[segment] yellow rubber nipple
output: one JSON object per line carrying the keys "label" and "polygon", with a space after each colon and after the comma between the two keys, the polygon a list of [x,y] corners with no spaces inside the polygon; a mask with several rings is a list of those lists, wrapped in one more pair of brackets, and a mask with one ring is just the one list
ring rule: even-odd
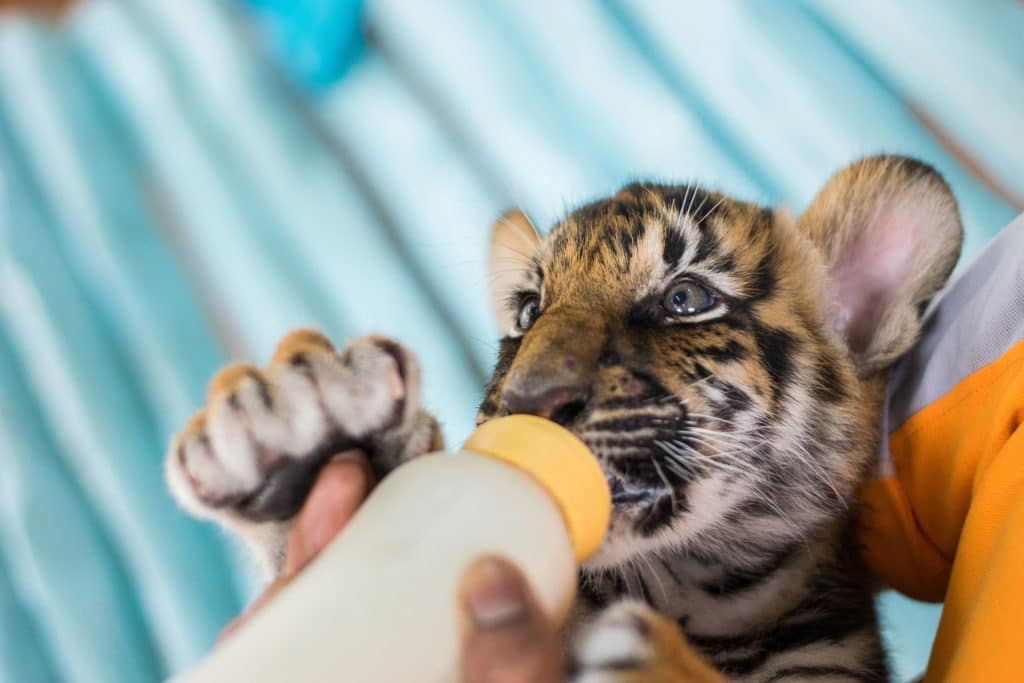
{"label": "yellow rubber nipple", "polygon": [[546,489],[559,506],[571,538],[577,562],[581,563],[592,555],[603,542],[608,527],[611,510],[611,496],[604,474],[595,458],[583,442],[570,432],[553,422],[536,416],[519,414],[492,420],[481,425],[465,442],[464,449],[482,455],[494,458],[515,466],[528,473]]}

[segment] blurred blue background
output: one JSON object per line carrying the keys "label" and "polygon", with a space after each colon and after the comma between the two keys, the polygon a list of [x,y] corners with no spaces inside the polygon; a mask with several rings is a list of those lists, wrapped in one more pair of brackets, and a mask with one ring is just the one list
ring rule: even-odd
{"label": "blurred blue background", "polygon": [[[185,518],[165,492],[160,462],[170,435],[200,406],[210,374],[229,358],[266,362],[281,334],[295,326],[318,325],[337,340],[371,331],[394,335],[419,351],[426,373],[426,403],[443,418],[450,444],[467,435],[497,339],[486,297],[485,248],[491,222],[502,210],[518,204],[545,227],[567,208],[638,177],[700,181],[749,199],[802,208],[833,170],[858,156],[882,150],[916,155],[942,170],[960,198],[971,255],[1024,206],[1024,5],[1006,0],[803,2],[636,0],[370,0],[92,0],[81,3],[55,25],[7,13],[0,20],[0,681],[154,682],[196,660],[254,590],[242,555],[210,527]],[[900,678],[922,671],[938,609],[886,595],[885,617]]]}

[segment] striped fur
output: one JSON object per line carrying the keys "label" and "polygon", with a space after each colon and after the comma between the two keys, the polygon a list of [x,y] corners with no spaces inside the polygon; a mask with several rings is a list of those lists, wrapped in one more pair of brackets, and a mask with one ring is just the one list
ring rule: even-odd
{"label": "striped fur", "polygon": [[[880,406],[888,367],[917,337],[921,307],[945,281],[959,252],[961,231],[956,204],[939,174],[919,162],[899,157],[872,157],[842,170],[824,189],[801,220],[694,186],[640,183],[574,211],[541,240],[521,213],[511,212],[497,224],[491,255],[496,313],[506,328],[494,374],[480,408],[480,422],[510,412],[537,412],[567,425],[592,448],[607,473],[616,501],[609,538],[581,575],[582,602],[594,610],[631,596],[678,623],[688,640],[728,677],[737,680],[883,680],[887,676],[869,581],[857,558],[850,534],[857,489],[867,475],[878,437]],[[715,299],[709,310],[683,314],[665,306],[666,293],[681,282],[696,282]],[[606,671],[612,680],[683,680],[652,673],[663,657],[646,653]]]}

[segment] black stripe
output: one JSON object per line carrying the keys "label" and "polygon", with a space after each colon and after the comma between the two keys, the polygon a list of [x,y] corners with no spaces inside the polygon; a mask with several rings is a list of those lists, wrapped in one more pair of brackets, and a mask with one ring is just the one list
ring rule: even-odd
{"label": "black stripe", "polygon": [[684,511],[688,510],[688,504],[681,492],[675,492],[675,505],[673,505],[673,499],[667,495],[660,497],[650,508],[645,518],[637,524],[637,532],[644,536],[649,536],[659,531],[674,518],[676,510]]}
{"label": "black stripe", "polygon": [[678,585],[682,585],[683,582],[673,569],[670,564],[667,560],[663,558],[659,558],[659,562],[673,580]]}
{"label": "black stripe", "polygon": [[685,250],[686,244],[685,238],[681,231],[673,228],[667,228],[665,231],[663,253],[663,258],[666,264],[670,267],[675,267],[679,262]]}
{"label": "black stripe", "polygon": [[684,373],[684,377],[689,381],[694,383],[706,380],[712,376],[712,373],[702,364],[696,361],[693,365],[692,371]]}
{"label": "black stripe", "polygon": [[717,362],[722,363],[740,361],[747,357],[747,349],[738,341],[734,339],[722,346],[697,349],[695,353],[708,356]]}
{"label": "black stripe", "polygon": [[772,294],[776,286],[776,277],[774,271],[774,261],[773,257],[769,252],[760,262],[752,274],[753,280],[749,300],[758,300],[766,298]]}
{"label": "black stripe", "polygon": [[625,449],[630,449],[625,452],[614,454],[616,458],[629,457],[629,454],[649,455],[653,452],[659,454],[664,453],[651,441],[660,439],[665,440],[678,440],[679,429],[667,429],[657,433],[652,437],[645,436],[641,438],[627,436],[615,436],[603,437],[586,434],[584,439],[589,445],[608,448]]}
{"label": "black stripe", "polygon": [[620,229],[618,232],[618,242],[623,258],[623,268],[628,268],[636,243],[636,237],[633,231],[629,229]]}
{"label": "black stripe", "polygon": [[[871,614],[862,609],[841,610],[824,616],[795,623],[782,623],[767,633],[756,633],[739,636],[701,636],[687,634],[691,643],[711,658],[726,674],[741,675],[749,674],[764,664],[770,657],[821,641],[836,642],[859,631],[865,631],[873,626]],[[736,650],[751,650],[755,653],[744,657],[729,657],[729,653]]]}
{"label": "black stripe", "polygon": [[837,404],[846,399],[846,389],[836,368],[836,360],[823,356],[818,362],[817,375],[812,391],[815,399],[822,402]]}
{"label": "black stripe", "polygon": [[669,430],[669,434],[673,434],[685,424],[685,415],[678,415],[661,417],[645,414],[638,414],[627,416],[601,419],[595,422],[588,424],[586,428],[588,432],[605,431],[614,431],[627,432],[642,429]]}
{"label": "black stripe", "polygon": [[763,682],[772,683],[792,677],[812,677],[816,679],[825,677],[845,679],[857,681],[872,681],[879,680],[877,677],[844,667],[832,666],[795,666],[782,669]]}
{"label": "black stripe", "polygon": [[698,222],[699,238],[695,254],[692,260],[692,264],[699,264],[703,262],[713,255],[718,253],[721,248],[720,242],[717,234],[706,221]]}
{"label": "black stripe", "polygon": [[752,400],[745,390],[729,382],[716,380],[710,383],[724,394],[726,402],[733,411],[739,412],[747,410],[752,406]]}
{"label": "black stripe", "polygon": [[710,330],[716,325],[720,325],[732,330],[747,330],[750,326],[747,315],[728,315],[715,321],[710,321],[706,323]]}
{"label": "black stripe", "polygon": [[637,485],[633,488],[639,488],[640,484],[655,491],[663,485],[661,476],[650,454],[644,451],[637,451],[635,455],[617,455],[609,457],[609,464],[624,478]]}
{"label": "black stripe", "polygon": [[756,322],[752,330],[763,362],[771,378],[773,385],[773,397],[777,398],[780,391],[788,384],[792,371],[792,355],[797,342],[791,334],[781,329],[768,327]]}
{"label": "black stripe", "polygon": [[730,255],[722,255],[710,265],[712,271],[722,273],[735,271],[736,263],[734,257]]}
{"label": "black stripe", "polygon": [[[645,388],[643,394],[633,396],[613,398],[608,399],[602,402],[599,407],[604,409],[645,408],[650,405],[651,400],[656,400],[669,395],[664,392],[660,387],[652,387],[648,384]],[[634,379],[643,379],[635,375],[634,375]]]}
{"label": "black stripe", "polygon": [[708,594],[717,598],[727,598],[751,589],[771,578],[778,571],[787,565],[793,558],[801,546],[798,542],[783,547],[767,558],[765,562],[756,567],[726,571],[717,581],[701,583],[701,589]]}

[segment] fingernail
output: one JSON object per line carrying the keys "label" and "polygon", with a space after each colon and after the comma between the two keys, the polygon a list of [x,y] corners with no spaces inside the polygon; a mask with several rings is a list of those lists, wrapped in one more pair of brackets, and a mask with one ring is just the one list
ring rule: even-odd
{"label": "fingernail", "polygon": [[377,482],[373,468],[365,451],[358,449],[352,449],[350,450],[341,452],[332,456],[328,465],[345,465],[350,464],[358,466],[366,476],[368,485],[372,487]]}
{"label": "fingernail", "polygon": [[358,448],[345,451],[339,452],[330,457],[330,462],[353,463],[361,465],[369,465],[366,453]]}
{"label": "fingernail", "polygon": [[525,614],[526,608],[525,595],[520,580],[500,563],[493,560],[485,560],[478,569],[468,592],[468,600],[473,619],[477,626],[483,628],[494,628],[511,623],[519,619]]}

